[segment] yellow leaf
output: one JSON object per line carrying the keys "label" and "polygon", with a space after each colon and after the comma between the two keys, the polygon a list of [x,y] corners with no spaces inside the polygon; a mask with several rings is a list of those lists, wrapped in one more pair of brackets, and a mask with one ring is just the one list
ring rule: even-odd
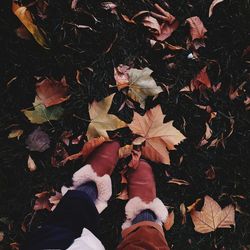
{"label": "yellow leaf", "polygon": [[24,131],[21,129],[15,129],[13,130],[12,130],[8,136],[9,139],[11,139],[15,138],[19,139],[21,135],[22,135]]}
{"label": "yellow leaf", "polygon": [[108,114],[108,112],[111,106],[113,100],[114,94],[111,95],[98,102],[95,101],[90,105],[89,110],[90,120],[91,118],[91,123],[89,124],[87,134],[88,140],[101,136],[105,138],[109,138],[107,132],[108,131],[112,131],[126,126],[126,123],[121,120],[116,116],[112,114]]}
{"label": "yellow leaf", "polygon": [[134,134],[140,135],[142,137],[139,141],[145,141],[145,145],[142,148],[142,155],[149,159],[153,161],[162,163],[166,164],[170,164],[169,154],[169,150],[175,150],[175,146],[182,141],[186,137],[182,133],[173,126],[173,120],[167,123],[163,123],[165,117],[162,112],[160,104],[155,107],[151,109],[146,112],[144,116],[142,116],[135,112],[132,123],[128,125]]}
{"label": "yellow leaf", "polygon": [[38,28],[38,26],[34,24],[34,22],[31,14],[28,9],[24,6],[21,6],[13,1],[12,6],[12,10],[13,12],[23,24],[27,29],[33,36],[37,43],[39,44],[43,47],[47,49],[48,49],[48,46],[45,38],[44,33],[41,28]]}
{"label": "yellow leaf", "polygon": [[231,225],[235,225],[235,209],[233,205],[229,205],[223,209],[222,210],[218,203],[209,196],[205,196],[204,206],[203,206],[201,211],[192,210],[191,213],[191,217],[195,227],[194,230],[200,233],[208,233],[214,231],[218,228],[231,228]]}

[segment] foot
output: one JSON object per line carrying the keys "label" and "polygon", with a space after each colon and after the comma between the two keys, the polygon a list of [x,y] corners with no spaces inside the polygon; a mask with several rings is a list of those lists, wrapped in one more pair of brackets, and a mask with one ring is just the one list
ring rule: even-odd
{"label": "foot", "polygon": [[73,183],[73,189],[77,189],[77,187],[89,182],[94,182],[96,185],[98,194],[97,195],[97,199],[95,200],[95,204],[98,211],[100,214],[107,206],[107,202],[110,198],[112,194],[112,188],[110,175],[111,175],[118,161],[118,153],[120,146],[119,142],[113,141],[111,142],[105,142],[93,151],[87,159],[86,161],[86,165],[81,168],[76,172],[74,174],[72,179]]}
{"label": "foot", "polygon": [[131,169],[128,175],[128,192],[129,200],[125,208],[126,217],[127,219],[123,225],[121,229],[125,229],[131,226],[133,221],[136,217],[138,215],[143,211],[147,210],[151,210],[155,214],[156,220],[155,222],[161,225],[166,221],[168,214],[167,209],[160,199],[156,197],[156,186],[153,172],[151,167],[149,163],[144,160],[140,160],[138,167],[135,169]]}

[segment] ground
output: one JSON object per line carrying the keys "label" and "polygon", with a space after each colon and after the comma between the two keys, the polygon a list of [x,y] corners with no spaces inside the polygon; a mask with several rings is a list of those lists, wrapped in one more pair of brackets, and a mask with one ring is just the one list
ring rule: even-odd
{"label": "ground", "polygon": [[[51,156],[62,133],[71,130],[74,137],[86,133],[88,126],[88,104],[95,100],[100,100],[115,91],[109,85],[115,85],[114,68],[121,64],[125,64],[135,68],[148,67],[154,71],[152,75],[159,86],[164,86],[165,91],[155,98],[147,98],[146,109],[160,104],[167,121],[174,120],[174,126],[186,135],[186,140],[170,153],[171,164],[167,165],[152,162],[156,180],[158,197],[175,213],[175,222],[172,228],[166,232],[166,237],[172,249],[243,249],[250,249],[249,193],[250,187],[249,152],[249,113],[247,103],[249,96],[249,54],[250,1],[225,0],[214,8],[214,14],[209,18],[208,11],[212,1],[198,0],[167,0],[171,14],[177,18],[180,24],[179,28],[166,40],[169,44],[181,46],[186,49],[174,51],[170,48],[152,47],[149,41],[153,34],[139,22],[135,25],[124,21],[121,14],[131,17],[143,10],[154,10],[154,2],[166,7],[165,1],[137,0],[116,0],[116,13],[103,9],[100,1],[78,0],[79,11],[72,10],[70,1],[48,0],[48,11],[44,20],[38,18],[36,22],[46,33],[50,49],[43,48],[32,37],[27,40],[17,36],[16,29],[22,24],[11,11],[11,0],[0,4],[0,132],[1,139],[0,144],[0,231],[4,233],[4,238],[0,243],[0,249],[11,249],[10,243],[20,243],[25,239],[25,232],[45,221],[50,212],[46,210],[33,211],[36,193],[53,190],[60,191],[61,185],[70,184],[72,173],[82,166],[82,159],[69,162],[64,166],[51,167]],[[44,152],[30,152],[26,147],[25,139],[39,125],[30,123],[21,110],[31,107],[35,97],[35,86],[38,76],[45,76],[60,79],[65,76],[70,87],[70,99],[63,103],[64,113],[60,120],[47,122],[40,126],[49,135],[51,142],[50,148]],[[218,229],[214,232],[203,234],[194,231],[194,226],[188,212],[184,223],[180,207],[188,206],[199,198],[203,199],[205,195],[209,195],[223,207],[232,203],[236,209],[235,226],[230,229]],[[102,214],[101,238],[106,248],[113,250],[120,240],[120,228],[124,218],[124,208],[126,201],[117,199],[115,195],[121,191],[120,177],[119,172],[125,160],[120,160],[112,177],[113,183],[113,195],[106,210]],[[186,41],[189,33],[189,27],[185,22],[186,18],[199,16],[207,30],[204,47],[199,48],[197,58],[190,60],[191,48],[187,49]],[[212,86],[222,85],[215,91],[211,88],[200,88],[190,92],[180,92],[206,65]],[[110,110],[127,122],[131,122],[133,111],[127,107],[124,111],[118,112],[124,97],[120,91]],[[212,136],[204,146],[199,145],[206,131],[206,122],[212,130]],[[9,139],[8,136],[14,127],[25,131],[20,138]],[[27,167],[27,159],[30,154],[38,167],[33,173]],[[169,184],[170,176],[188,181],[189,185]],[[84,143],[67,147],[69,155],[78,152]],[[84,24],[94,29],[77,28],[72,24]],[[80,85],[76,78],[76,71],[80,72]],[[124,136],[122,142],[126,143],[126,131],[120,131]],[[219,139],[218,144],[210,146],[214,139]],[[211,111],[217,115],[210,121],[211,115]],[[24,6],[33,1],[23,1]],[[171,53],[172,58],[163,58]],[[230,96],[235,90],[236,96]]]}

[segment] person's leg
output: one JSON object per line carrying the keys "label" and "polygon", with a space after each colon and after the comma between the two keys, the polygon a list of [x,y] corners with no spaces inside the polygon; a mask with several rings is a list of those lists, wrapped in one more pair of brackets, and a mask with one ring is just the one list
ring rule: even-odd
{"label": "person's leg", "polygon": [[162,223],[166,221],[168,214],[168,212],[161,200],[156,197],[156,190],[154,176],[150,165],[145,160],[141,160],[137,169],[131,169],[128,175],[128,190],[129,200],[125,208],[126,216],[126,220],[122,226],[122,241],[117,248],[119,250],[136,250],[140,249],[155,250],[169,250],[169,248],[163,233]]}
{"label": "person's leg", "polygon": [[[109,142],[103,144],[96,149],[86,160],[87,164],[76,172],[73,176],[73,186],[67,190],[56,208],[52,213],[46,224],[29,233],[29,234],[25,243],[21,248],[26,250],[51,249],[66,249],[71,246],[75,239],[83,235],[83,228],[90,230],[85,235],[93,240],[94,236],[98,236],[99,222],[99,214],[107,207],[107,202],[111,196],[112,192],[111,181],[110,176],[118,160],[119,143],[115,142]],[[104,249],[100,247],[99,249]]]}

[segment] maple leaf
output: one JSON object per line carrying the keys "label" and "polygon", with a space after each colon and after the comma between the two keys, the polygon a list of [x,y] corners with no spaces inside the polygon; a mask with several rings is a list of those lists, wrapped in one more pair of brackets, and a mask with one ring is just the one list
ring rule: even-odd
{"label": "maple leaf", "polygon": [[186,23],[188,23],[190,27],[190,34],[191,38],[187,40],[187,46],[188,48],[192,47],[196,50],[200,48],[201,47],[205,47],[204,39],[206,38],[205,34],[207,31],[207,30],[204,26],[202,21],[201,20],[198,16],[194,16],[187,19],[186,18]]}
{"label": "maple leaf", "polygon": [[121,90],[127,87],[129,88],[126,92],[129,97],[135,101],[139,103],[142,108],[145,108],[145,101],[148,96],[154,96],[158,94],[163,91],[161,87],[156,85],[156,84],[155,80],[151,77],[151,75],[153,71],[147,67],[141,70],[133,68],[130,69],[129,66],[120,64],[117,68],[114,69],[114,76],[118,90]]}
{"label": "maple leaf", "polygon": [[25,110],[23,111],[25,115],[30,121],[31,123],[40,124],[52,120],[58,120],[62,116],[64,109],[60,106],[58,105],[47,108],[41,103],[38,97],[36,97],[35,100],[34,104],[33,102],[34,109],[33,111],[27,110]]}
{"label": "maple leaf", "polygon": [[36,89],[37,95],[40,101],[46,108],[63,102],[67,100],[70,97],[67,95],[69,86],[68,85],[66,81],[65,77],[64,77],[59,81],[53,79],[49,79],[47,78],[36,84]]}
{"label": "maple leaf", "polygon": [[165,117],[162,112],[160,104],[155,107],[149,110],[142,116],[135,112],[134,114],[133,121],[128,125],[134,134],[140,135],[140,138],[135,139],[134,144],[139,144],[146,143],[142,148],[142,155],[151,160],[157,162],[168,164],[170,163],[169,150],[175,150],[175,146],[182,141],[185,137],[182,133],[173,126],[173,121],[163,123]]}
{"label": "maple leaf", "polygon": [[28,9],[24,6],[22,6],[13,1],[12,6],[12,10],[13,12],[23,24],[27,29],[33,36],[37,43],[41,45],[43,47],[47,49],[48,49],[48,47],[45,36],[44,31],[36,25],[34,23],[32,15]]}
{"label": "maple leaf", "polygon": [[88,127],[87,134],[88,140],[101,136],[105,138],[109,138],[107,131],[112,131],[126,126],[126,123],[118,118],[118,117],[112,114],[109,114],[108,112],[110,108],[115,94],[113,94],[109,96],[100,101],[99,102],[95,101],[91,104],[90,103],[89,112],[91,122]]}
{"label": "maple leaf", "polygon": [[200,233],[208,233],[214,231],[218,228],[231,228],[231,225],[235,225],[235,209],[233,205],[229,205],[226,207],[222,209],[221,208],[218,203],[209,196],[205,196],[204,201],[204,206],[203,206],[201,211],[197,211],[193,209],[191,212],[191,217],[195,227],[194,230]]}

